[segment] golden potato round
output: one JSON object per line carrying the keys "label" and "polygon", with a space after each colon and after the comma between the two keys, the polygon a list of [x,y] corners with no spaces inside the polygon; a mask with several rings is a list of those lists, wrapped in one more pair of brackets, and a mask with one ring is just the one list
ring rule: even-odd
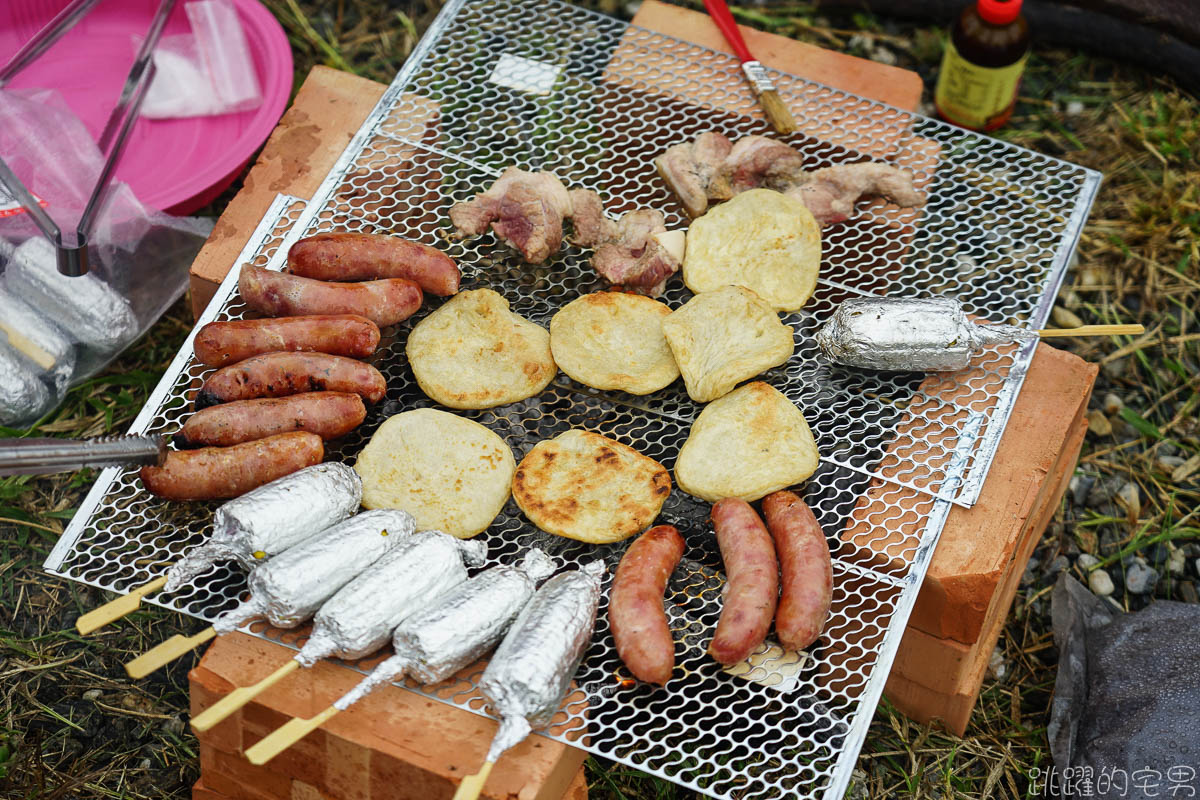
{"label": "golden potato round", "polygon": [[619,541],[646,530],[657,516],[671,490],[670,475],[662,465],[630,447],[601,435],[581,430],[570,430],[553,439],[543,441],[534,446],[518,465],[512,486],[514,500],[530,520],[542,531],[590,543],[606,543]]}
{"label": "golden potato round", "polygon": [[576,381],[597,389],[622,391],[637,395],[643,395],[659,390],[674,381],[680,373],[662,331],[662,321],[672,310],[665,304],[644,296],[618,292],[598,292],[577,298],[556,313],[550,323],[550,344],[554,360],[559,368]]}
{"label": "golden potato round", "polygon": [[685,383],[689,396],[697,402],[707,402],[725,395],[739,383],[787,361],[794,351],[793,330],[780,320],[776,312],[752,291],[740,286],[727,286],[695,296],[663,321],[662,329]]}
{"label": "golden potato round", "polygon": [[675,469],[676,480],[683,491],[710,502],[734,496],[750,502],[803,481],[816,470],[819,460],[816,444],[802,412],[780,392],[764,382],[756,381],[742,386],[708,405],[695,420],[688,438],[680,450]]}
{"label": "golden potato round", "polygon": [[420,387],[430,398],[447,407],[458,409],[483,409],[512,403],[538,394],[550,383],[557,371],[551,352],[549,332],[509,310],[509,302],[494,290],[480,289],[460,292],[416,325],[410,333],[406,347],[406,354]]}
{"label": "golden potato round", "polygon": [[367,509],[389,508],[406,510],[415,518],[418,530],[440,530],[460,538],[468,538],[485,530],[494,520],[507,501],[515,468],[515,457],[505,441],[483,425],[448,412],[432,409],[418,409],[395,414],[382,424],[359,455],[354,467],[363,483],[362,505]]}
{"label": "golden potato round", "polygon": [[821,258],[820,227],[809,210],[799,201],[769,189],[754,189],[737,195],[732,199],[711,209],[692,223],[688,231],[686,253],[682,271],[685,284],[697,294],[733,284],[750,288],[778,311],[794,311],[804,306],[815,289]]}

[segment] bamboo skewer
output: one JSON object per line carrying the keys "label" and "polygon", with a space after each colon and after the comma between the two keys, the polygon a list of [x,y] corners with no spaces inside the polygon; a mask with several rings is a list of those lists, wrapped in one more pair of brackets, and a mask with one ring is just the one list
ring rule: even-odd
{"label": "bamboo skewer", "polygon": [[133,679],[142,678],[178,657],[194,649],[215,637],[216,632],[211,626],[192,636],[175,635],[125,664],[126,673]]}
{"label": "bamboo skewer", "polygon": [[292,659],[252,686],[237,688],[197,716],[192,719],[191,723],[194,729],[201,732],[206,731],[240,709],[261,693],[300,667],[299,661]]}
{"label": "bamboo skewer", "polygon": [[164,575],[132,590],[128,593],[82,615],[76,621],[76,629],[82,635],[86,635],[131,613],[139,608],[142,600],[145,596],[162,588],[167,583],[167,577]]}
{"label": "bamboo skewer", "polygon": [[494,761],[486,761],[476,774],[464,777],[454,795],[452,800],[477,800],[495,763]]}
{"label": "bamboo skewer", "polygon": [[261,765],[266,763],[320,726],[338,713],[341,709],[334,705],[330,706],[312,718],[295,718],[281,726],[247,750],[244,755],[253,765]]}
{"label": "bamboo skewer", "polygon": [[1145,332],[1144,326],[1140,324],[1111,324],[1107,325],[1086,325],[1074,328],[1050,329],[1043,329],[1036,331],[1041,338],[1058,338],[1115,335],[1139,335]]}

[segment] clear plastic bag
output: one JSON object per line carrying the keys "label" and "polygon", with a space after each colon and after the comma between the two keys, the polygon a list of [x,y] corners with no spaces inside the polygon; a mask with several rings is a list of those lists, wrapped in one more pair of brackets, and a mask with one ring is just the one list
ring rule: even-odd
{"label": "clear plastic bag", "polygon": [[[0,382],[0,425],[27,425],[55,408],[72,385],[97,372],[150,327],[186,289],[189,266],[213,226],[211,219],[174,217],[143,207],[126,184],[114,184],[89,241],[90,272],[82,277],[67,277],[57,271],[55,249],[19,205],[0,201],[0,371],[9,373]],[[43,206],[46,212],[63,231],[74,231],[105,161],[81,120],[51,90],[0,90],[0,156]]]}
{"label": "clear plastic bag", "polygon": [[[152,119],[175,118],[233,113],[253,109],[262,103],[262,95],[251,53],[233,3],[228,0],[195,0],[184,5],[192,33],[162,37],[154,51],[155,76],[142,106],[141,116]],[[134,49],[141,46],[141,38],[134,37]]]}

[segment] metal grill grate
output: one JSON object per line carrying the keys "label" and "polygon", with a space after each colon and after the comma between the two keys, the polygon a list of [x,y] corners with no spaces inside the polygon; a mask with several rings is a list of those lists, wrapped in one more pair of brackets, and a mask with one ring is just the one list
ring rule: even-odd
{"label": "metal grill grate", "polygon": [[[824,230],[822,278],[806,309],[784,318],[796,331],[796,354],[764,377],[802,408],[817,438],[823,465],[802,488],[829,538],[836,576],[832,615],[822,639],[803,657],[764,650],[758,667],[740,679],[723,673],[704,651],[720,610],[721,559],[706,521],[708,505],[674,490],[661,515],[684,534],[689,549],[671,581],[667,605],[677,645],[677,675],[664,690],[631,683],[616,654],[602,605],[596,636],[576,680],[578,688],[550,735],[718,798],[842,796],[946,514],[952,505],[975,501],[1033,348],[991,350],[955,376],[872,374],[831,365],[816,351],[811,335],[842,298],[857,294],[956,296],[974,315],[1038,327],[1046,318],[1099,181],[1099,174],[797,78],[772,74],[802,126],[790,139],[814,167],[873,158],[911,169],[929,200],[922,210],[899,209],[881,202],[862,205],[853,220]],[[464,287],[490,286],[505,295],[516,311],[544,325],[563,303],[603,285],[588,265],[589,253],[569,246],[546,266],[525,266],[490,235],[467,241],[449,241],[448,207],[482,190],[508,165],[555,171],[568,186],[597,189],[612,214],[640,206],[665,210],[669,227],[687,224],[650,162],[669,145],[713,128],[731,137],[767,133],[732,58],[573,7],[536,0],[452,0],[310,203],[279,197],[201,320],[241,317],[235,267],[248,262],[280,268],[287,245],[301,236],[336,229],[390,232],[442,246],[464,269]],[[119,592],[147,581],[208,535],[211,505],[162,503],[143,491],[134,471],[105,470],[46,564],[48,571]],[[698,409],[678,383],[647,398],[592,391],[561,376],[540,396],[499,409],[463,413],[501,434],[519,458],[535,443],[574,426],[594,430],[633,446],[671,469]],[[350,462],[383,419],[403,409],[432,405],[417,386],[402,354],[407,332],[428,310],[386,335],[374,362],[388,377],[388,398],[328,456]],[[601,556],[614,568],[624,546],[594,547],[546,535],[530,525],[511,501],[483,538],[492,562],[512,562],[534,544],[569,564]],[[190,338],[132,428],[173,433],[190,411],[191,391],[209,370],[192,362]],[[240,572],[221,566],[177,594],[150,601],[209,620],[234,605],[246,582]],[[444,684],[414,690],[483,713],[474,670]],[[304,635],[256,625],[258,634],[297,647]],[[663,301],[676,308],[691,296],[676,278]]]}

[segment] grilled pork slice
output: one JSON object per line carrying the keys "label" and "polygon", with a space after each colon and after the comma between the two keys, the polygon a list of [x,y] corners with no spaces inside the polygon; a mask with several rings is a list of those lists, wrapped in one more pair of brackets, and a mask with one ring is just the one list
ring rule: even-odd
{"label": "grilled pork slice", "polygon": [[761,136],[746,136],[733,144],[719,132],[702,133],[694,142],[673,145],[654,161],[660,175],[679,199],[690,217],[703,215],[711,201],[726,200],[736,194],[756,188],[768,188],[787,194],[805,203],[820,224],[827,225],[847,219],[852,213],[856,202],[863,196],[884,196],[903,208],[923,205],[924,197],[914,188],[911,174],[890,165],[874,162],[838,165],[810,172],[803,170],[803,155],[786,144]]}
{"label": "grilled pork slice", "polygon": [[599,246],[593,256],[592,265],[603,278],[637,293],[657,297],[663,293],[667,279],[681,268],[680,261],[654,237],[666,231],[664,216],[659,210],[640,209],[625,213],[615,225],[616,235],[612,240]]}
{"label": "grilled pork slice", "polygon": [[500,239],[518,251],[528,263],[542,263],[560,249],[563,231],[563,218],[571,214],[571,200],[566,189],[552,172],[532,173],[509,166],[488,190],[477,195],[473,200],[457,204],[450,209],[450,218],[461,236],[475,236],[484,233],[489,226]]}

